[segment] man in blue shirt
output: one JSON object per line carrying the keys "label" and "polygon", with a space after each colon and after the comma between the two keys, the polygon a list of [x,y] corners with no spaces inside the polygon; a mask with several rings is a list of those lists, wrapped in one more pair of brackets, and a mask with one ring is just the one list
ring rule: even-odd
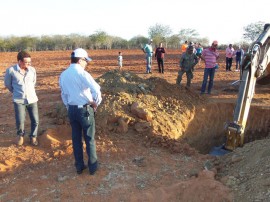
{"label": "man in blue shirt", "polygon": [[151,71],[152,59],[153,53],[152,42],[153,42],[151,38],[148,43],[149,44],[145,44],[144,48],[142,48],[143,52],[146,53],[146,73],[149,74],[147,73],[152,73]]}
{"label": "man in blue shirt", "polygon": [[234,54],[235,54],[236,58],[236,67],[235,71],[239,71],[239,70],[241,66],[242,60],[244,56],[244,51],[241,47],[240,45],[237,50],[236,50]]}
{"label": "man in blue shirt", "polygon": [[29,136],[30,138],[30,142],[33,146],[37,146],[38,144],[37,138],[39,121],[38,109],[38,105],[37,103],[38,99],[35,91],[36,77],[36,72],[35,68],[31,66],[31,57],[29,53],[25,51],[20,51],[17,56],[18,64],[11,67],[6,70],[4,82],[6,87],[13,95],[13,100],[15,112],[16,125],[17,131],[17,142],[18,146],[23,145],[24,139],[25,129],[24,131],[25,113],[27,109],[31,122],[31,131]]}
{"label": "man in blue shirt", "polygon": [[97,159],[95,139],[95,119],[94,115],[98,106],[102,102],[100,87],[89,73],[85,69],[88,63],[91,59],[86,51],[82,48],[78,48],[72,52],[71,57],[71,64],[65,71],[61,73],[60,77],[59,82],[61,89],[61,96],[64,104],[68,110],[68,115],[70,120],[70,124],[72,129],[72,137],[73,151],[75,159],[75,166],[78,174],[81,174],[87,167],[84,163],[83,153],[82,134],[86,145],[86,150],[88,157],[88,166],[90,174],[94,175],[98,167],[98,163]]}

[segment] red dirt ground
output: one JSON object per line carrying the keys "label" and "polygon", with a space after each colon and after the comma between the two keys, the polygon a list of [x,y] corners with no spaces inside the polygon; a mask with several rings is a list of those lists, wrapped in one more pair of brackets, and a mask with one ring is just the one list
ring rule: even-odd
{"label": "red dirt ground", "polygon": [[[93,60],[87,68],[93,77],[97,79],[102,88],[103,102],[98,110],[96,119],[97,131],[96,136],[97,150],[100,163],[100,169],[94,176],[90,176],[86,170],[82,175],[77,175],[75,170],[71,144],[70,127],[67,122],[62,104],[58,82],[59,75],[69,64],[70,51],[38,52],[32,52],[32,65],[36,68],[38,76],[37,91],[39,99],[40,129],[39,140],[41,146],[35,147],[30,146],[27,137],[25,144],[19,148],[14,142],[16,135],[13,106],[11,99],[12,95],[4,88],[3,77],[6,68],[16,63],[16,53],[0,53],[0,90],[1,96],[0,117],[0,201],[195,201],[267,201],[270,197],[269,181],[270,156],[268,139],[252,142],[223,157],[213,157],[207,154],[212,146],[221,142],[223,131],[224,122],[232,119],[232,113],[237,94],[237,89],[229,84],[239,79],[239,72],[226,72],[223,51],[219,62],[220,67],[215,76],[215,81],[212,95],[199,96],[203,73],[203,64],[197,65],[190,90],[175,85],[180,57],[180,50],[168,50],[166,55],[165,68],[165,74],[159,74],[155,60],[153,66],[153,74],[145,74],[145,65],[144,56],[141,50],[121,50],[123,54],[123,72],[117,71],[117,57],[119,50],[88,50],[89,54]],[[269,110],[270,96],[269,85],[265,86],[257,86],[248,124],[249,141],[267,136],[270,130],[270,121]],[[132,103],[136,103],[145,110],[148,118],[138,118],[131,111]],[[29,129],[29,117],[25,127]],[[143,86],[143,90],[138,90],[138,85]],[[182,82],[184,87],[186,81],[185,76]],[[263,160],[258,164],[259,159]]]}

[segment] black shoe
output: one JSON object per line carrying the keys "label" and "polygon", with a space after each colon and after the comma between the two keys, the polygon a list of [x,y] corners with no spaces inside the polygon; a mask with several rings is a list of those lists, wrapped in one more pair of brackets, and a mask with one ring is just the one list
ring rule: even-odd
{"label": "black shoe", "polygon": [[84,171],[87,167],[85,164],[81,170],[77,170],[77,174],[82,174],[83,173],[83,169]]}

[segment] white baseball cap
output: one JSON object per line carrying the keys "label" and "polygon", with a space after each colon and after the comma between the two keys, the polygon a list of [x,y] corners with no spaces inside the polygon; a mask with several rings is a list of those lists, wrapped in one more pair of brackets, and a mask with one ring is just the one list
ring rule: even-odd
{"label": "white baseball cap", "polygon": [[88,54],[85,50],[81,48],[78,48],[76,49],[72,52],[71,57],[85,58],[87,61],[92,61],[92,60],[88,55]]}

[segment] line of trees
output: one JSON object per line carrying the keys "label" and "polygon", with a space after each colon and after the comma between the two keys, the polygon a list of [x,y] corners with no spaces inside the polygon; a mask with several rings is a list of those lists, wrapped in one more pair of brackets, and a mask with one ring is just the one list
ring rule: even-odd
{"label": "line of trees", "polygon": [[[3,38],[5,37],[0,37],[0,51],[3,52],[17,51],[21,50],[38,51],[43,51],[68,50],[72,50],[78,47],[81,47],[87,49],[136,49],[141,48],[143,44],[147,43],[150,37],[152,38],[155,46],[159,45],[159,42],[163,42],[166,48],[176,49],[180,48],[180,46],[185,40],[190,41],[198,42],[205,46],[209,45],[209,39],[199,37],[199,33],[194,29],[181,29],[178,34],[172,34],[171,28],[168,25],[156,24],[150,27],[148,31],[149,38],[148,37],[142,36],[136,36],[128,40],[116,36],[112,36],[103,31],[100,30],[89,36],[84,36],[76,34],[64,35],[56,35],[50,36],[46,35],[39,37],[28,36],[18,37],[14,36]],[[258,22],[247,25],[244,30],[243,38],[250,41],[254,41],[254,40],[262,30],[265,23],[262,22]]]}

